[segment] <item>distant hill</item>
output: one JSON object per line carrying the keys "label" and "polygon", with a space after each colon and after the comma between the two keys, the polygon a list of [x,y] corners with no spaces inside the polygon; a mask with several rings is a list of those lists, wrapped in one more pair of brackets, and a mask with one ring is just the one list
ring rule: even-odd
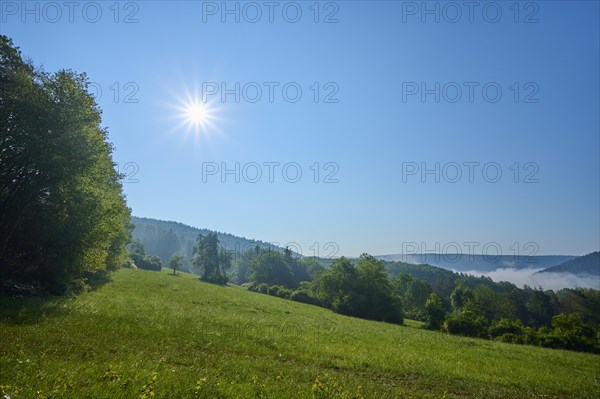
{"label": "distant hill", "polygon": [[474,289],[478,286],[483,285],[488,287],[497,292],[510,291],[518,286],[508,281],[494,281],[490,278],[481,275],[477,276],[464,273],[451,271],[443,268],[426,264],[416,264],[397,261],[387,261],[383,260],[383,264],[392,277],[402,274],[407,274],[417,279],[425,280],[430,284],[434,291],[443,298],[449,300],[451,292],[459,281],[465,286]]}
{"label": "distant hill", "polygon": [[597,251],[583,256],[572,259],[555,266],[546,269],[540,272],[543,273],[557,273],[566,272],[578,275],[585,275],[600,276],[600,252]]}
{"label": "distant hill", "polygon": [[274,248],[281,251],[282,249],[265,242],[215,231],[203,228],[197,228],[177,222],[159,220],[150,218],[136,217],[132,217],[132,223],[135,227],[132,234],[134,239],[143,243],[147,254],[158,256],[162,259],[163,265],[167,264],[172,256],[177,255],[181,255],[185,257],[187,269],[189,270],[189,265],[186,261],[193,257],[193,249],[197,236],[200,234],[206,235],[212,232],[216,233],[220,243],[220,246],[231,253],[234,260],[238,258],[243,251],[254,249],[257,245],[261,248]]}
{"label": "distant hill", "polygon": [[377,256],[378,259],[389,261],[398,261],[413,264],[427,264],[443,268],[447,270],[453,270],[461,272],[468,272],[472,271],[487,272],[502,268],[523,269],[545,269],[576,258],[575,256],[555,255],[533,256],[524,256],[502,255],[497,257],[491,256],[460,254],[442,254],[429,253],[425,254],[396,254]]}

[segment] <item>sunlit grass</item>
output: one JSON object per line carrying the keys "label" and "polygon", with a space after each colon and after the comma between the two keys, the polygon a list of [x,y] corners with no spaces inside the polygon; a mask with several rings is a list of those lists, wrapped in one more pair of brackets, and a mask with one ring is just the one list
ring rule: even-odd
{"label": "sunlit grass", "polygon": [[405,327],[340,316],[325,309],[246,291],[236,286],[222,287],[199,282],[194,276],[182,273],[176,277],[162,273],[128,270],[122,270],[112,275],[112,281],[96,290],[72,299],[48,301],[3,298],[0,307],[0,384],[11,399],[40,397],[67,398],[138,398],[144,395],[159,398],[313,398],[473,397],[477,398],[514,397],[594,398],[600,396],[600,356],[456,337],[419,329],[420,323],[408,320]]}

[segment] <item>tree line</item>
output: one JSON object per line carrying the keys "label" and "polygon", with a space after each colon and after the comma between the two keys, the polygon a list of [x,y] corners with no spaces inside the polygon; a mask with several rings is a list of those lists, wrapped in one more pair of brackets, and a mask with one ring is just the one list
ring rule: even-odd
{"label": "tree line", "polygon": [[[272,248],[263,248],[257,245],[254,249],[245,251],[235,261],[220,243],[215,233],[199,234],[193,251],[194,255],[189,261],[204,281],[223,284],[229,281],[243,285],[249,290],[328,308],[340,314],[372,320],[402,324],[405,317],[424,322],[424,328],[465,336],[491,339],[507,342],[600,353],[600,290],[581,288],[555,291],[525,286],[521,289],[509,282],[495,282],[486,277],[476,277],[431,266],[381,261],[368,254],[362,254],[356,261],[341,256],[326,267],[311,258],[296,257],[288,247],[280,252]],[[142,257],[139,262],[142,268],[156,270],[149,260],[160,262],[157,257]],[[174,273],[182,266],[183,256],[175,256],[169,263]],[[137,248],[140,244],[135,244],[130,248]]]}
{"label": "tree line", "polygon": [[130,211],[126,204],[121,183],[123,176],[118,173],[112,160],[113,146],[108,140],[108,131],[101,126],[101,111],[88,90],[89,82],[86,75],[67,70],[49,73],[23,59],[20,51],[7,36],[0,35],[0,184],[0,294],[62,293],[73,287],[82,285],[84,276],[101,271],[120,267],[127,258],[126,244],[130,236],[129,223]]}
{"label": "tree line", "polygon": [[[233,281],[244,285],[250,290],[329,308],[338,313],[367,319],[402,324],[405,317],[424,322],[425,328],[466,336],[491,339],[507,342],[600,353],[600,290],[581,288],[555,291],[525,286],[521,289],[509,282],[495,282],[485,277],[476,277],[452,272],[427,265],[412,265],[381,261],[365,253],[355,260],[339,258],[326,268],[309,258],[295,258],[287,247],[282,253],[273,250],[256,248],[243,254],[230,272]],[[412,271],[423,278],[416,277],[407,271]],[[397,273],[401,267],[408,273]]]}

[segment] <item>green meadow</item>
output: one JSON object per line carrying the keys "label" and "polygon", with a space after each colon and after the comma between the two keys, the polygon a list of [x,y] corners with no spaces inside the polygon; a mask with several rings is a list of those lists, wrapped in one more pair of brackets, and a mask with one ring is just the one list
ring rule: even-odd
{"label": "green meadow", "polygon": [[109,275],[107,282],[74,298],[2,298],[0,304],[0,393],[12,398],[326,398],[600,398],[600,355],[548,349],[454,336],[423,330],[418,322],[408,320],[401,326],[341,316],[325,309],[248,291],[234,284],[224,287],[200,282],[196,276],[183,273],[173,276],[168,269],[158,272],[124,269]]}

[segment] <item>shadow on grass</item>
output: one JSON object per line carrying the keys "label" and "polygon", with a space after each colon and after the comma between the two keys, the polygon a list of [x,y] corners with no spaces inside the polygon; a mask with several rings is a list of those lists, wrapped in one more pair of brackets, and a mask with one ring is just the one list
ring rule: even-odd
{"label": "shadow on grass", "polygon": [[88,286],[89,290],[96,290],[105,284],[112,281],[111,272],[101,271],[96,273],[87,275],[85,277],[86,282]]}
{"label": "shadow on grass", "polygon": [[52,317],[66,314],[70,312],[66,305],[73,298],[52,296],[53,297],[4,297],[0,298],[0,323],[13,324],[35,324],[48,317]]}
{"label": "shadow on grass", "polygon": [[74,280],[70,285],[67,291],[62,295],[51,295],[45,294],[24,296],[19,294],[11,296],[0,296],[0,323],[15,324],[35,324],[48,317],[52,317],[69,314],[73,310],[67,306],[78,295],[85,291],[95,291],[112,280],[109,272],[99,272],[92,274],[87,274],[83,278]]}

